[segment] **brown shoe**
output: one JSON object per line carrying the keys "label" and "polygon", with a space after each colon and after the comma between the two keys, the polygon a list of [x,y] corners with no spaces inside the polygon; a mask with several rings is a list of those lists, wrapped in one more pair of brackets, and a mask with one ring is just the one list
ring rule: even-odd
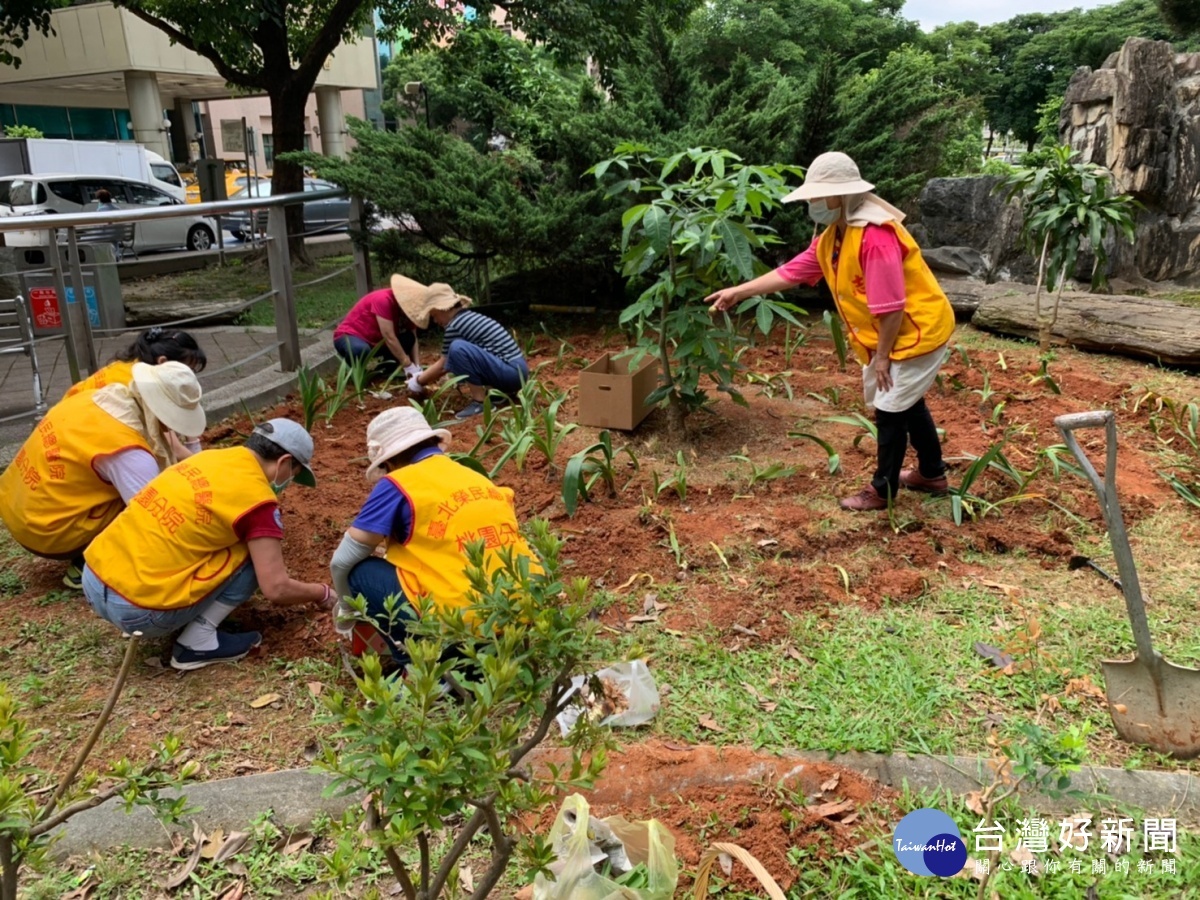
{"label": "brown shoe", "polygon": [[906,468],[900,472],[900,482],[902,486],[908,489],[933,494],[945,494],[948,490],[948,479],[944,474],[934,478],[927,478],[922,476],[917,468]]}
{"label": "brown shoe", "polygon": [[842,509],[853,511],[864,511],[881,510],[887,508],[887,500],[879,495],[873,486],[868,485],[855,495],[842,499],[839,504]]}

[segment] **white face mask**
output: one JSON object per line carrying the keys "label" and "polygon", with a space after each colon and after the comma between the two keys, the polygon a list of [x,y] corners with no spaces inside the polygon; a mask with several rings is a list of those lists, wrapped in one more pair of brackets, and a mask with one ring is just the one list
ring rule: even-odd
{"label": "white face mask", "polygon": [[827,226],[837,222],[841,215],[841,208],[830,208],[824,198],[819,198],[808,201],[808,207],[810,218],[819,225]]}

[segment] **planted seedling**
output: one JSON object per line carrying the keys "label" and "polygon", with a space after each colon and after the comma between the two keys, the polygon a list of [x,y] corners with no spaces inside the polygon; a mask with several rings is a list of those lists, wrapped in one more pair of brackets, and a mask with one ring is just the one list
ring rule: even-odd
{"label": "planted seedling", "polygon": [[333,420],[340,411],[350,400],[348,390],[352,375],[352,368],[343,360],[338,369],[333,387],[326,392],[324,415],[327,428],[331,428]]}
{"label": "planted seedling", "polygon": [[304,427],[306,431],[311,431],[318,415],[325,404],[327,397],[327,390],[324,380],[308,367],[303,367],[297,373],[297,383],[301,404]]}
{"label": "planted seedling", "polygon": [[600,480],[606,486],[609,497],[617,494],[616,481],[615,458],[622,452],[628,455],[635,471],[639,468],[638,458],[627,445],[614,452],[610,433],[607,429],[600,432],[597,443],[576,453],[568,462],[564,474],[562,489],[563,501],[569,515],[575,515],[580,499],[588,500],[596,483]]}
{"label": "planted seedling", "polygon": [[687,474],[688,468],[682,451],[677,451],[676,458],[677,466],[668,478],[662,479],[657,470],[652,470],[652,480],[655,497],[659,496],[665,490],[674,490],[681,503],[686,502],[687,490]]}
{"label": "planted seedling", "polygon": [[853,446],[857,448],[866,437],[877,441],[877,427],[875,423],[860,413],[852,414],[827,417],[822,420],[830,423],[854,426],[863,429],[861,433],[857,434],[853,440]]}
{"label": "planted seedling", "polygon": [[848,355],[848,344],[840,317],[826,309],[823,316],[825,324],[830,330],[839,364],[839,371],[845,371]]}
{"label": "planted seedling", "polygon": [[566,394],[560,394],[539,413],[534,420],[530,435],[531,446],[539,451],[547,460],[549,470],[554,472],[557,453],[566,437],[578,427],[577,423],[560,424],[557,418],[559,409],[566,398]]}
{"label": "planted seedling", "polygon": [[840,456],[829,442],[817,435],[810,432],[796,431],[788,431],[788,438],[808,440],[815,443],[827,453],[828,470],[831,475],[837,474],[840,469]]}
{"label": "planted seedling", "polygon": [[756,464],[747,456],[740,454],[733,454],[730,458],[736,461],[747,463],[751,469],[746,488],[751,491],[758,484],[792,476],[797,472],[796,467],[785,465],[779,462],[773,462],[761,467]]}

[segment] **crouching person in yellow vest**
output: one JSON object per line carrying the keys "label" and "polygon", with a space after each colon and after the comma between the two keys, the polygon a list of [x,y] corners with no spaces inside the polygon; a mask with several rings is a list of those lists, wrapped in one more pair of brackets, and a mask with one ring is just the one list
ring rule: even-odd
{"label": "crouching person in yellow vest", "polygon": [[259,632],[223,633],[216,628],[260,587],[267,601],[283,605],[321,603],[331,608],[333,594],[329,585],[300,582],[289,576],[282,554],[282,523],[277,497],[290,482],[315,486],[311,465],[313,441],[301,425],[286,419],[274,419],[258,425],[242,447],[203,451],[163,472],[142,490],[104,533],[88,547],[83,578],[84,595],[97,614],[127,632],[156,638],[178,632],[170,664],[184,671],[242,658],[262,642]]}
{"label": "crouching person in yellow vest", "polygon": [[[368,479],[378,479],[330,562],[332,578],[337,597],[364,597],[368,616],[375,622],[388,623],[385,603],[389,597],[400,598],[399,614],[384,635],[362,622],[354,630],[354,651],[361,654],[368,646],[402,664],[409,661],[403,647],[407,622],[418,616],[413,601],[427,595],[438,610],[465,608],[471,601],[467,573],[467,544],[481,540],[485,542],[485,566],[489,573],[502,565],[502,549],[512,547],[519,555],[535,555],[519,532],[511,489],[497,487],[484,476],[452,460],[444,451],[451,437],[446,429],[431,429],[422,414],[411,407],[386,410],[371,421],[367,429]],[[373,554],[380,544],[386,549],[383,559]]]}
{"label": "crouching person in yellow vest", "polygon": [[113,521],[124,506],[164,468],[176,462],[178,444],[171,434],[200,435],[205,427],[205,414],[200,405],[201,389],[193,370],[181,362],[166,362],[160,365],[134,364],[129,385],[118,384],[68,397],[50,409],[0,478],[0,517],[18,543],[37,556],[71,561],[63,583],[79,589],[84,549]]}

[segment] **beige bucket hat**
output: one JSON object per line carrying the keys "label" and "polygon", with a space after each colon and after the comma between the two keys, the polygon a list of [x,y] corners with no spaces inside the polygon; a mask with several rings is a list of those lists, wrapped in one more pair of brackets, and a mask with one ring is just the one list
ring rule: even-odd
{"label": "beige bucket hat", "polygon": [[201,387],[193,370],[182,362],[169,361],[154,365],[139,362],[134,364],[132,371],[132,382],[146,407],[164,426],[179,435],[192,438],[203,434],[206,426],[206,414],[200,404],[201,396]]}
{"label": "beige bucket hat", "polygon": [[805,181],[802,185],[782,198],[783,203],[796,201],[867,193],[873,190],[874,185],[862,179],[857,165],[847,154],[835,151],[822,154],[815,158],[806,173]]}
{"label": "beige bucket hat", "polygon": [[399,274],[394,274],[391,279],[391,288],[394,296],[401,309],[416,327],[423,330],[429,327],[430,312],[435,309],[448,310],[460,304],[469,305],[469,299],[457,294],[449,285],[442,283],[434,283],[427,286]]}
{"label": "beige bucket hat", "polygon": [[410,407],[388,409],[371,420],[367,427],[367,453],[370,464],[366,472],[367,480],[374,480],[382,474],[381,468],[384,463],[419,443],[435,436],[444,450],[449,444],[452,435],[448,430],[431,428],[422,413]]}

